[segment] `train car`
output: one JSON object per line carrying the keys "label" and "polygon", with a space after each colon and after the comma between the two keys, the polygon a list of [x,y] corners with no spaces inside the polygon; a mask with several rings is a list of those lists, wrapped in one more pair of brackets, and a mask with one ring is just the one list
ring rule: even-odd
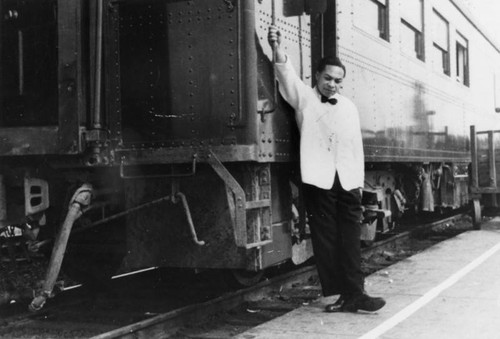
{"label": "train car", "polygon": [[[407,208],[431,211],[447,207],[456,208],[468,202],[469,125],[476,125],[483,129],[499,128],[500,120],[498,116],[499,96],[498,79],[500,75],[499,50],[486,30],[461,1],[425,1],[421,0],[399,1],[376,1],[354,0],[337,3],[337,27],[338,53],[351,70],[343,92],[357,103],[361,114],[367,165],[367,180],[369,185],[384,188],[386,201],[395,191],[403,189]],[[414,175],[401,175],[400,164],[413,166]],[[388,172],[384,169],[384,164],[393,169]]]}
{"label": "train car", "polygon": [[27,241],[29,251],[53,251],[44,284],[31,306],[38,310],[51,294],[61,268],[88,285],[117,272],[127,272],[147,267],[171,267],[230,270],[241,284],[255,283],[266,268],[291,260],[299,264],[312,255],[301,193],[297,146],[299,137],[291,109],[279,95],[273,72],[273,53],[267,42],[267,27],[273,23],[283,32],[285,48],[303,81],[314,86],[314,63],[323,55],[336,54],[347,64],[347,76],[341,91],[359,105],[366,158],[366,181],[364,199],[368,209],[366,233],[390,231],[402,215],[463,206],[468,203],[469,125],[498,126],[500,51],[458,0],[174,0],[1,0],[0,85],[0,228],[15,228]]}

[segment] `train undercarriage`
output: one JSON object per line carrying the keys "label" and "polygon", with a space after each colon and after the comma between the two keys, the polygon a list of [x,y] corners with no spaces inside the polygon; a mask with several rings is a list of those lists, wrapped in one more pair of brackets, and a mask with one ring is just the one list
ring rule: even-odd
{"label": "train undercarriage", "polygon": [[[45,163],[36,168],[25,166],[4,168],[0,177],[0,238],[2,260],[15,264],[21,258],[29,259],[31,255],[42,253],[50,259],[45,278],[31,305],[32,310],[40,309],[53,292],[61,269],[76,281],[97,286],[114,275],[149,267],[177,267],[197,269],[229,269],[240,284],[254,284],[265,269],[289,261],[299,264],[313,256],[300,188],[299,172],[291,164],[223,163],[212,152],[204,162],[176,166],[165,165],[76,169],[72,168],[53,168]],[[368,163],[363,198],[365,208],[361,241],[367,247],[380,235],[392,231],[403,217],[458,208],[468,204],[468,178],[466,165],[436,163],[422,164],[396,164]]]}

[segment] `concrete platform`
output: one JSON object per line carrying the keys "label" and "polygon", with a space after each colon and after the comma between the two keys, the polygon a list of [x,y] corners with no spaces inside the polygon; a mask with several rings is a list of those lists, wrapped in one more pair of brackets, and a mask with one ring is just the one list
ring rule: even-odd
{"label": "concrete platform", "polygon": [[303,339],[336,338],[383,338],[387,339],[424,338],[454,339],[461,338],[500,339],[500,218],[496,218],[484,224],[481,231],[469,231],[431,247],[425,251],[400,262],[368,277],[366,281],[366,290],[371,295],[384,297],[388,304],[376,313],[324,313],[324,306],[335,301],[336,297],[322,298],[313,304],[302,307],[235,337],[241,339],[285,339],[298,338]]}

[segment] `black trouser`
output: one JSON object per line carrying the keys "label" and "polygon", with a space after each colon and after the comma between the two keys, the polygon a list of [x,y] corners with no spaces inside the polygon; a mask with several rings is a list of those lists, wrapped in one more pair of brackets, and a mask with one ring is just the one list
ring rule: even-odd
{"label": "black trouser", "polygon": [[307,210],[315,260],[324,296],[339,294],[358,294],[364,292],[364,277],[361,267],[360,232],[360,221],[362,217],[361,196],[359,189],[347,191],[342,188],[337,175],[333,187],[329,190],[324,190],[308,184],[304,184],[305,205]]}

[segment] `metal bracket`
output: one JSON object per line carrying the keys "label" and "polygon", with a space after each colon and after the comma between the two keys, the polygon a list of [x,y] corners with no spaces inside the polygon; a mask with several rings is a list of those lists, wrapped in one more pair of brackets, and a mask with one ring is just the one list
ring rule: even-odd
{"label": "metal bracket", "polygon": [[197,235],[191,215],[191,214],[188,203],[186,197],[183,193],[179,192],[177,192],[175,196],[178,200],[179,198],[182,203],[182,205],[185,212],[188,224],[192,238],[193,241],[196,245],[201,246],[205,245],[205,241],[199,240],[198,239]]}
{"label": "metal bracket", "polygon": [[210,150],[208,151],[207,162],[224,182],[227,188],[233,195],[235,203],[229,208],[234,208],[234,230],[235,242],[238,247],[242,247],[248,249],[259,247],[272,243],[272,240],[268,240],[251,243],[247,243],[247,217],[246,213],[247,205],[245,192],[241,186],[213,152]]}
{"label": "metal bracket", "polygon": [[25,215],[32,215],[40,212],[45,210],[50,207],[49,192],[49,186],[47,181],[42,179],[36,178],[25,177],[24,182],[25,211]]}
{"label": "metal bracket", "polygon": [[235,203],[234,233],[236,245],[239,247],[246,247],[247,240],[246,219],[246,209],[245,211],[246,201],[245,192],[241,186],[222,163],[210,149],[207,158],[207,162],[224,182],[226,186],[232,193],[234,197]]}

